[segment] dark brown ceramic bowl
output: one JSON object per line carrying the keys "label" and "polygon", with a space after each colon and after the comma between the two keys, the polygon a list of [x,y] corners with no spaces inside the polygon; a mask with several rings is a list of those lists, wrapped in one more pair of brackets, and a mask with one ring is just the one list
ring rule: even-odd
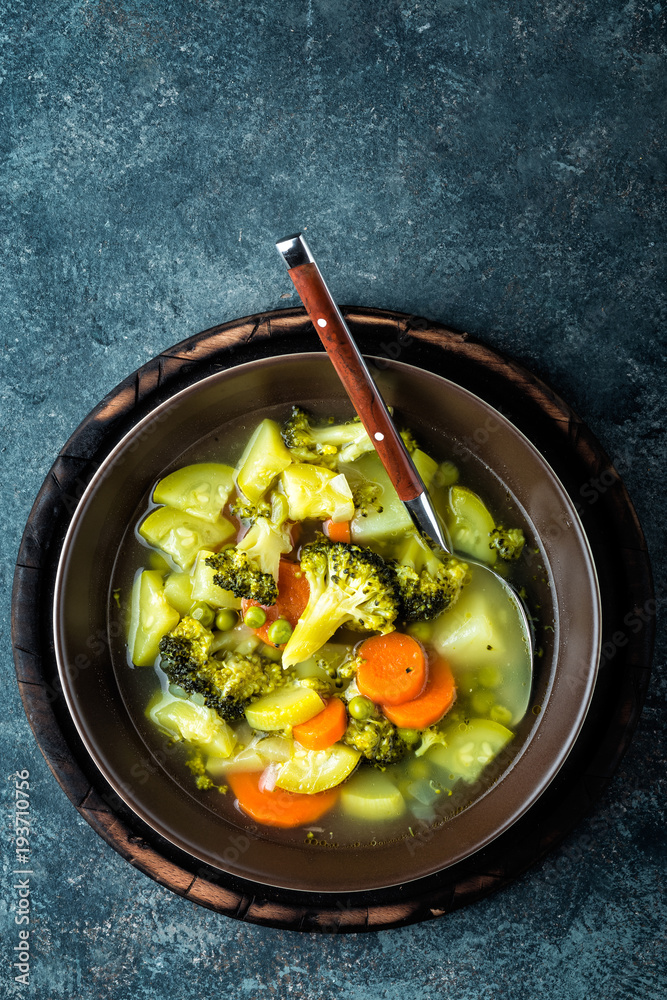
{"label": "dark brown ceramic bowl", "polygon": [[220,437],[220,460],[228,459],[224,435],[245,419],[248,430],[264,415],[285,414],[295,401],[318,412],[350,413],[345,394],[326,356],[310,353],[263,358],[205,377],[157,406],[124,437],[107,457],[88,486],[70,524],[61,555],[54,600],[54,635],[59,674],[71,716],[90,756],[118,796],[157,834],[206,866],[255,884],[313,893],[352,893],[403,885],[447,868],[491,843],[528,811],[556,776],[581,731],[594,687],[600,649],[600,602],[594,562],[575,507],[546,461],[521,432],[477,396],[441,377],[400,362],[384,362],[374,372],[385,399],[433,452],[455,457],[464,468],[463,478],[525,528],[533,551],[523,570],[528,601],[539,617],[537,641],[543,652],[536,664],[531,706],[509,751],[496,766],[495,780],[465,808],[420,839],[418,849],[407,839],[374,846],[328,848],[304,845],[270,830],[253,830],[240,815],[232,821],[210,805],[210,798],[174,776],[144,730],[143,705],[132,703],[125,693],[124,674],[128,669],[109,591],[116,557],[126,532],[134,524],[156,479],[185,462],[201,442]]}

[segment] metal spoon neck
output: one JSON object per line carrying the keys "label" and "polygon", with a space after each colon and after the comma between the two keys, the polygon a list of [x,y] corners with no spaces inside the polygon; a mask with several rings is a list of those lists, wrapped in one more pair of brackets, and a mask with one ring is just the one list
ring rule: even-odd
{"label": "metal spoon neck", "polygon": [[436,541],[446,554],[452,555],[452,547],[436,514],[428,493],[425,491],[413,499],[403,501],[417,529]]}

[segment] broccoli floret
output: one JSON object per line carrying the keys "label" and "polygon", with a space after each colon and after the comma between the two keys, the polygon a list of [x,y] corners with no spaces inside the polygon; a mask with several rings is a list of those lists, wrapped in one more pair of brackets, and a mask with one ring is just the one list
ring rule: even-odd
{"label": "broccoli floret", "polygon": [[442,732],[435,727],[431,727],[421,732],[421,741],[419,746],[414,752],[417,757],[423,755],[432,746],[439,743],[447,747],[447,742]]}
{"label": "broccoli floret", "polygon": [[230,512],[237,517],[254,523],[258,517],[270,518],[271,514],[271,505],[268,501],[260,500],[255,504],[240,494],[230,506]]}
{"label": "broccoli floret", "polygon": [[343,742],[361,752],[366,761],[383,768],[400,760],[409,749],[409,745],[403,739],[394,725],[383,716],[378,715],[362,720],[350,719],[349,723],[343,738]]}
{"label": "broccoli floret", "polygon": [[407,429],[400,431],[400,435],[407,450],[411,454],[419,448],[418,444],[411,431]]}
{"label": "broccoli floret", "polygon": [[237,551],[245,553],[250,563],[258,567],[262,573],[270,575],[277,582],[281,556],[291,551],[293,547],[289,528],[285,526],[279,526],[269,519],[259,516],[255,522],[237,546]]}
{"label": "broccoli floret", "polygon": [[356,482],[351,483],[352,492],[355,509],[360,516],[367,517],[370,512],[383,513],[383,506],[378,502],[382,494],[382,489],[380,485],[369,480],[359,478]]}
{"label": "broccoli floret", "polygon": [[271,574],[277,583],[281,555],[291,551],[292,543],[290,527],[288,523],[289,506],[286,496],[275,492],[271,495],[270,516],[257,516],[252,526],[237,545],[238,550],[246,553],[250,562],[254,564],[264,573]]}
{"label": "broccoli floret", "polygon": [[290,417],[282,428],[283,441],[296,461],[300,462],[321,464],[335,469],[338,462],[351,462],[366,452],[373,450],[373,443],[358,418],[342,424],[329,423],[319,426],[313,426],[310,415],[295,405]]}
{"label": "broccoli floret", "polygon": [[455,603],[463,586],[469,579],[467,564],[444,552],[436,553],[416,531],[410,536],[399,558],[391,561],[389,567],[395,576],[400,602],[399,617],[404,621],[423,621],[435,618],[444,610]]}
{"label": "broccoli floret", "polygon": [[[333,660],[322,657],[317,653],[315,659],[317,664],[328,676],[328,681],[330,688],[336,691],[344,691],[348,686],[350,681],[355,677],[362,658],[358,656],[337,657]],[[326,693],[322,691],[317,691],[327,697]]]}
{"label": "broccoli floret", "polygon": [[205,560],[207,565],[214,569],[213,582],[224,590],[230,591],[237,597],[251,599],[265,606],[276,604],[278,595],[277,584],[272,574],[261,571],[248,557],[247,553],[231,546]]}
{"label": "broccoli floret", "polygon": [[160,640],[161,666],[171,682],[190,695],[197,694],[203,698],[206,705],[215,710],[225,721],[243,717],[246,706],[253,699],[271,692],[295,679],[292,671],[283,670],[282,665],[257,653],[242,655],[232,650],[227,650],[221,660],[208,656],[213,634],[194,619],[185,616],[174,630]]}
{"label": "broccoli floret", "polygon": [[513,560],[519,558],[523,550],[525,543],[525,538],[522,529],[508,529],[498,526],[490,534],[490,547],[497,550],[499,555],[506,560]]}
{"label": "broccoli floret", "polygon": [[350,681],[356,676],[360,663],[363,662],[363,657],[359,656],[354,656],[344,660],[344,661],[338,665],[336,673],[338,678],[343,681]]}
{"label": "broccoli floret", "polygon": [[313,654],[343,625],[355,630],[376,631],[384,634],[393,630],[398,611],[398,603],[393,575],[381,557],[369,550],[353,544],[317,541],[304,546],[301,551],[301,568],[307,579],[310,589],[309,601],[283,652],[283,662],[288,666],[301,662]]}
{"label": "broccoli floret", "polygon": [[[205,666],[209,658],[209,652],[213,638],[213,633],[193,617],[185,616],[174,629],[160,640],[159,647],[163,659],[167,658],[175,664],[187,664],[188,673],[195,672]],[[170,677],[171,682],[181,687],[188,693],[192,693],[177,680]]]}
{"label": "broccoli floret", "polygon": [[294,680],[293,672],[284,670],[281,664],[256,652],[243,655],[230,651],[225,654],[223,660],[209,660],[209,667],[213,669],[211,675],[212,699],[217,704],[212,704],[223,718],[238,718],[243,717],[247,704],[253,699],[268,694]]}
{"label": "broccoli floret", "polygon": [[332,679],[325,678],[318,676],[306,676],[304,677],[299,677],[296,682],[298,686],[312,689],[322,696],[323,698],[328,699],[332,694],[334,686]]}
{"label": "broccoli floret", "polygon": [[195,782],[197,787],[202,790],[208,790],[216,786],[206,771],[206,759],[201,749],[197,748],[185,761],[186,765],[195,777]]}
{"label": "broccoli floret", "polygon": [[288,509],[286,498],[274,492],[271,503],[271,517],[257,516],[251,527],[236,546],[231,546],[206,559],[206,564],[216,570],[213,579],[217,585],[239,597],[255,600],[264,605],[274,605],[278,597],[277,584],[281,556],[291,551],[292,543],[289,525],[286,520]]}

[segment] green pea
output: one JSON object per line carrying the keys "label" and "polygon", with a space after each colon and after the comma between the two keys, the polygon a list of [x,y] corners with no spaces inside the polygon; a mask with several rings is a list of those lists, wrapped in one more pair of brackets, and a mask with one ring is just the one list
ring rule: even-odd
{"label": "green pea", "polygon": [[190,616],[200,622],[200,624],[206,628],[210,628],[213,624],[215,619],[215,614],[208,604],[204,602],[197,602],[191,607]]}
{"label": "green pea", "polygon": [[415,729],[403,729],[399,728],[398,731],[399,736],[409,745],[412,745],[419,741],[421,733]]}
{"label": "green pea", "polygon": [[218,630],[223,632],[231,630],[237,624],[238,618],[236,612],[230,609],[222,609],[216,614],[215,621],[215,625]]}
{"label": "green pea", "polygon": [[374,712],[374,706],[372,701],[364,696],[359,695],[352,698],[348,704],[348,712],[352,718],[359,721],[367,718]]}
{"label": "green pea", "polygon": [[291,636],[293,631],[291,624],[286,619],[280,618],[272,623],[268,631],[268,638],[276,647],[287,643]]}
{"label": "green pea", "polygon": [[503,679],[501,671],[496,667],[488,665],[480,669],[478,676],[479,683],[486,688],[494,688],[500,686]]}
{"label": "green pea", "polygon": [[509,725],[512,719],[512,713],[507,707],[500,704],[496,704],[491,709],[489,716],[492,720],[505,726]]}
{"label": "green pea", "polygon": [[255,606],[250,606],[246,612],[243,619],[244,624],[249,627],[254,629],[262,627],[266,621],[266,612],[261,607]]}
{"label": "green pea", "polygon": [[408,631],[411,636],[421,642],[429,642],[432,636],[433,627],[429,622],[414,622],[408,627]]}
{"label": "green pea", "polygon": [[475,712],[483,716],[490,710],[493,705],[495,700],[492,691],[477,690],[473,695],[471,701],[471,706]]}
{"label": "green pea", "polygon": [[408,771],[412,778],[419,779],[427,779],[430,775],[429,762],[420,758],[414,758],[409,760],[408,767]]}

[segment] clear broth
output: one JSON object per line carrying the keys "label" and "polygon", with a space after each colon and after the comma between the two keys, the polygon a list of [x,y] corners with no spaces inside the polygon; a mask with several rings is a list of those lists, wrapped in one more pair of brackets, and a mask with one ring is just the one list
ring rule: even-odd
{"label": "clear broth", "polygon": [[[486,793],[511,766],[524,740],[516,738],[488,763],[474,784],[458,779],[430,752],[417,759],[412,752],[384,772],[404,793],[407,807],[400,817],[373,821],[350,816],[338,803],[313,826],[285,830],[259,825],[240,811],[231,791],[221,795],[217,790],[199,791],[185,761],[193,749],[172,741],[145,716],[146,706],[159,689],[166,691],[169,683],[160,668],[135,667],[129,660],[128,648],[119,639],[112,649],[115,674],[123,699],[147,749],[147,756],[136,765],[149,774],[163,768],[184,791],[235,826],[274,841],[334,847],[370,848],[406,839],[408,849],[431,837],[434,831]],[[530,668],[514,669],[521,660],[518,635],[481,657],[470,657],[471,648],[490,645],[474,635],[466,636],[464,624],[437,640],[446,651],[457,684],[457,701],[445,720],[463,726],[465,718],[481,718],[484,703],[489,711],[504,700],[512,710],[512,720],[504,722],[515,734],[536,721],[528,710],[531,695]],[[460,482],[480,495],[498,522],[523,528],[527,540],[524,553],[511,572],[511,583],[527,592],[529,605],[535,579],[546,574],[527,519],[501,482],[466,446],[452,441],[448,454],[443,452],[441,432],[434,428],[413,426],[422,447],[438,461],[451,460],[461,470]],[[129,595],[136,572],[148,566],[152,551],[136,533],[136,526],[154,505],[150,499],[156,483],[151,482],[120,547],[110,585],[110,619],[124,626],[109,633],[125,635]],[[222,462],[235,465],[252,430],[267,415],[282,422],[287,415],[283,406],[236,420],[178,455],[162,475],[193,462]],[[490,597],[473,577],[455,606],[444,615],[463,617],[477,601]],[[362,638],[358,633],[340,632],[331,641],[355,644]],[[502,682],[495,688],[488,684],[490,667],[498,671]],[[446,503],[446,489],[433,495],[436,505]],[[497,608],[497,620],[505,613],[498,595],[492,596]],[[334,413],[335,419],[350,419],[349,412]]]}

